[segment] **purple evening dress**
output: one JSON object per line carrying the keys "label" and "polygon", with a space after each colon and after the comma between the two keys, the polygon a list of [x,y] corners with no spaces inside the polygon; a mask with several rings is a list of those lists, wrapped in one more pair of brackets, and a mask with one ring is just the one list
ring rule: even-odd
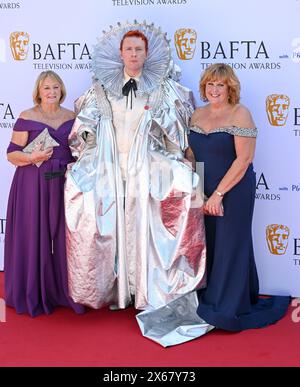
{"label": "purple evening dress", "polygon": [[[8,202],[4,259],[5,281],[5,300],[7,305],[15,308],[18,313],[29,313],[32,317],[43,313],[50,314],[56,306],[64,306],[71,307],[77,313],[84,313],[84,306],[74,303],[68,295],[68,286],[65,239],[64,194],[64,174],[67,164],[73,161],[68,145],[68,137],[74,120],[66,121],[56,130],[43,123],[19,118],[14,127],[14,131],[28,131],[28,144],[47,127],[50,134],[60,145],[55,147],[51,158],[39,167],[32,165],[17,167],[13,179]],[[24,148],[10,142],[7,153]]]}

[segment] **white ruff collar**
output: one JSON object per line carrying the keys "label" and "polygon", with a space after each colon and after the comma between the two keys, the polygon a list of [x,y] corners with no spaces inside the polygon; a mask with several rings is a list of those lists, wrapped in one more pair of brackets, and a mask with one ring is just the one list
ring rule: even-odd
{"label": "white ruff collar", "polygon": [[139,24],[136,20],[132,23],[128,23],[124,24],[118,23],[116,27],[111,26],[108,32],[103,31],[102,37],[98,38],[98,42],[94,47],[94,51],[92,55],[92,69],[94,73],[94,78],[99,81],[108,92],[117,97],[122,97],[122,89],[124,82],[124,65],[120,55],[119,49],[121,40],[125,33],[131,30],[139,30],[148,38],[148,54],[144,64],[143,70],[139,80],[139,86],[137,91],[137,95],[149,94],[159,87],[164,80],[169,77],[178,77],[178,68],[174,69],[174,65],[171,56],[171,49],[165,33],[162,32],[160,28],[155,28],[153,23],[149,25],[144,22]]}

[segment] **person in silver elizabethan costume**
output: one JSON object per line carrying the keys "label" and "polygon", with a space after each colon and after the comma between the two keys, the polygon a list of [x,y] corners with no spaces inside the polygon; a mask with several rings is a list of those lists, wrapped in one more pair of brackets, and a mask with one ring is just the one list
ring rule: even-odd
{"label": "person in silver elizabethan costume", "polygon": [[[196,314],[196,296],[194,290],[205,286],[206,253],[203,214],[203,192],[200,187],[199,177],[184,157],[188,147],[187,132],[190,117],[194,110],[192,92],[177,82],[179,70],[172,60],[170,46],[165,34],[153,25],[135,22],[113,26],[97,41],[92,58],[92,66],[94,74],[92,87],[76,101],[77,116],[69,138],[69,142],[73,156],[78,160],[69,166],[66,177],[65,195],[67,250],[70,294],[74,301],[97,309],[106,305],[121,309],[133,303],[136,308],[150,313],[150,320],[157,321],[157,314],[161,309],[164,326],[168,327],[167,319],[174,328],[179,313],[179,322],[188,315],[188,326],[200,324],[201,320]],[[170,339],[171,344],[182,342],[198,336],[186,330],[183,338]],[[176,310],[175,315],[171,316],[172,304]],[[211,326],[204,324],[204,331],[210,330]]]}

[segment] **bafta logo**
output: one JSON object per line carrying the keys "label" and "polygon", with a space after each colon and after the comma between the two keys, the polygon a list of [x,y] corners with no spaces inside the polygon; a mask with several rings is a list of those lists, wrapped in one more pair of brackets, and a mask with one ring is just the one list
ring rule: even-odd
{"label": "bafta logo", "polygon": [[196,46],[197,33],[194,29],[186,28],[182,28],[175,31],[174,38],[175,45],[178,57],[183,60],[189,60],[193,58]]}
{"label": "bafta logo", "polygon": [[285,226],[286,225],[275,224],[271,224],[266,227],[266,237],[270,253],[276,255],[281,255],[285,254],[288,244],[288,240],[290,232],[289,227]]}
{"label": "bafta logo", "polygon": [[273,94],[266,97],[266,109],[268,117],[269,123],[274,126],[282,126],[286,124],[286,122],[288,115],[290,103],[290,99],[287,95],[281,94]]}
{"label": "bafta logo", "polygon": [[26,32],[15,31],[10,34],[10,45],[12,53],[14,59],[19,61],[24,60],[28,57],[27,56],[29,45],[29,34]]}

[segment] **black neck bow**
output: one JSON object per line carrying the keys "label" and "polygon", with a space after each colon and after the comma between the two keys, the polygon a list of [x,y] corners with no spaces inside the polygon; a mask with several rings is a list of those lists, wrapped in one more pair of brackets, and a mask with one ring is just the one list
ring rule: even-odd
{"label": "black neck bow", "polygon": [[122,94],[127,97],[126,100],[126,108],[128,103],[128,97],[130,92],[130,107],[132,110],[132,102],[133,96],[132,97],[133,92],[135,97],[136,97],[136,93],[135,92],[137,89],[137,84],[135,80],[136,79],[130,78],[125,84],[122,89]]}

